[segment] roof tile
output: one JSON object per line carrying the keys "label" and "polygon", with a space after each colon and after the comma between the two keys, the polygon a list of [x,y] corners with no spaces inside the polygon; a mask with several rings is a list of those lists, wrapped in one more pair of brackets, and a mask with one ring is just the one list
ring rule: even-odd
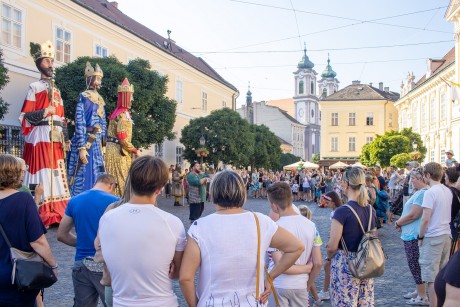
{"label": "roof tile", "polygon": [[135,20],[126,15],[108,1],[106,0],[71,0],[74,2],[131,33],[135,35],[159,49],[175,57],[205,74],[219,82],[236,91],[238,91],[236,87],[229,83],[201,58],[193,55],[177,45],[173,42],[171,42],[170,50],[164,46],[164,42],[168,42],[168,40]]}

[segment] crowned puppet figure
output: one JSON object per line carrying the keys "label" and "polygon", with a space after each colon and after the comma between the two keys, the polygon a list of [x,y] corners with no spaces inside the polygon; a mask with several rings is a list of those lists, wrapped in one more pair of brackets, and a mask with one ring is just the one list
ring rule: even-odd
{"label": "crowned puppet figure", "polygon": [[64,114],[64,107],[59,90],[54,83],[54,46],[48,41],[42,44],[30,43],[30,52],[40,73],[40,80],[31,83],[19,117],[25,139],[23,157],[27,166],[23,184],[41,184],[44,189],[44,194],[39,203],[39,214],[45,226],[60,223],[70,197],[65,164],[65,151],[69,150],[70,144],[67,132],[67,126]]}
{"label": "crowned puppet figure", "polygon": [[133,121],[129,110],[131,109],[133,99],[134,87],[129,82],[127,78],[125,78],[121,85],[118,86],[118,95],[117,106],[113,113],[109,116],[109,124],[107,136],[107,153],[105,157],[107,172],[111,174],[117,178],[118,185],[115,191],[118,196],[122,196],[129,169],[133,158],[138,152],[131,142],[132,141]]}
{"label": "crowned puppet figure", "polygon": [[105,104],[103,98],[98,92],[101,86],[101,82],[103,77],[103,72],[97,63],[94,69],[88,61],[85,70],[86,86],[87,90],[79,94],[75,115],[75,133],[72,139],[71,151],[68,160],[68,173],[71,195],[75,196],[87,190],[91,189],[100,175],[105,173],[105,169],[103,153],[105,151],[106,131]]}

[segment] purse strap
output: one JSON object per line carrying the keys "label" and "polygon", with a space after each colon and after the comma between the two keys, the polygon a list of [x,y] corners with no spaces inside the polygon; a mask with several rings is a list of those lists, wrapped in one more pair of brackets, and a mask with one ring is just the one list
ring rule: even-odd
{"label": "purse strap", "polygon": [[6,237],[6,233],[5,233],[3,228],[1,224],[0,225],[0,231],[2,234],[2,235],[6,242],[9,248],[12,248],[12,246],[7,236]]}
{"label": "purse strap", "polygon": [[[258,302],[260,298],[260,292],[259,288],[260,276],[259,277],[260,271],[260,225],[259,220],[256,214],[253,211],[254,218],[256,222],[257,231],[258,243],[257,258],[256,279],[256,301]],[[273,280],[269,274],[267,267],[264,264],[264,270],[267,277],[269,283],[272,289],[276,305],[276,307],[280,307],[279,301],[277,293],[273,284]]]}
{"label": "purse strap", "polygon": [[[350,205],[346,204],[344,206],[348,207],[353,213],[357,219],[360,226],[364,234],[366,233],[359,217],[356,212]],[[349,253],[347,247],[343,238],[343,233],[341,239],[342,247],[346,256],[348,256]],[[372,208],[368,205],[370,213],[368,227],[368,231],[372,230],[371,229],[372,215]]]}
{"label": "purse strap", "polygon": [[256,301],[258,302],[260,298],[260,291],[259,287],[260,279],[260,244],[261,246],[260,237],[260,228],[259,221],[257,216],[253,211],[253,214],[255,219],[257,231],[257,252],[256,271]]}

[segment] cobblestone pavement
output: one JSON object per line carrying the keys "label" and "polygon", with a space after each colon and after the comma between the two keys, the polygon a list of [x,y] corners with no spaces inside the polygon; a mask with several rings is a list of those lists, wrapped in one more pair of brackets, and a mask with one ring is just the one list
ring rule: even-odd
{"label": "cobblestone pavement", "polygon": [[[375,284],[375,306],[407,306],[401,295],[409,291],[415,289],[413,280],[408,268],[403,245],[397,233],[392,226],[386,225],[379,232],[388,259],[384,276],[376,279]],[[54,254],[60,266],[59,271],[59,279],[57,283],[45,291],[45,306],[56,307],[73,306],[73,289],[71,271],[75,252],[74,248],[66,246],[56,240],[57,228],[51,228],[48,233],[47,236]],[[308,204],[313,213],[313,220],[316,224],[325,244],[327,242],[330,225],[330,210],[325,208],[320,208],[314,204]],[[173,198],[159,198],[158,203],[160,208],[177,216],[183,221],[187,230],[188,228],[188,218],[189,210],[187,206],[181,207],[173,207]],[[244,209],[246,209],[267,214],[269,210],[267,200],[265,199],[248,199]],[[173,281],[173,285],[181,306],[187,306],[183,298],[177,281]],[[208,202],[205,206],[204,216],[214,212],[214,206]],[[322,271],[316,283],[318,290],[322,288],[324,271]],[[327,300],[322,306],[331,306]],[[324,258],[325,252],[323,245],[322,252]],[[299,205],[300,201],[295,203]]]}

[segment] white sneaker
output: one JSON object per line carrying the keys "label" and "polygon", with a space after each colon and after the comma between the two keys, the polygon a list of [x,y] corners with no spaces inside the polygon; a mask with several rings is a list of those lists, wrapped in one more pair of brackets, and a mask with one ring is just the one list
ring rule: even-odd
{"label": "white sneaker", "polygon": [[322,300],[330,300],[330,295],[329,291],[324,292],[322,289],[318,294],[319,299]]}
{"label": "white sneaker", "polygon": [[411,292],[409,292],[403,295],[403,296],[405,299],[409,299],[416,298],[417,296],[417,292],[415,291]]}
{"label": "white sneaker", "polygon": [[406,304],[410,305],[423,306],[429,306],[429,302],[427,298],[423,298],[419,296],[415,297],[417,298],[413,298],[406,302]]}
{"label": "white sneaker", "polygon": [[312,307],[317,307],[322,305],[324,303],[320,300],[322,299],[319,299],[313,303]]}

